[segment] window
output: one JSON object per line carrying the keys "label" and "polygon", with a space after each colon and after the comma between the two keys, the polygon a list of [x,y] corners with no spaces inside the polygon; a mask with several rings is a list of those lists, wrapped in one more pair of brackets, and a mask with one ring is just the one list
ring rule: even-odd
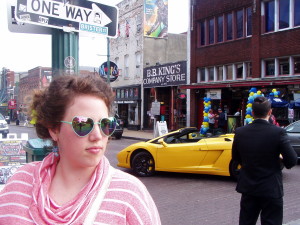
{"label": "window", "polygon": [[217,69],[217,80],[221,81],[222,79],[223,81],[223,66],[218,66]]}
{"label": "window", "polygon": [[275,5],[274,0],[272,1],[264,2],[265,6],[265,14],[264,12],[265,18],[265,31],[268,32],[274,31],[274,27],[275,11]]}
{"label": "window", "polygon": [[289,75],[290,71],[289,73],[289,58],[281,58],[283,59],[279,59],[279,75]]}
{"label": "window", "polygon": [[196,75],[198,75],[197,79],[197,83],[204,82],[205,82],[205,68],[198,68],[198,74]]}
{"label": "window", "polygon": [[217,41],[219,42],[223,42],[223,16],[219,16],[217,20],[218,25],[217,34]]}
{"label": "window", "polygon": [[296,74],[300,74],[300,56],[298,57],[294,57],[294,73]]}
{"label": "window", "polygon": [[243,65],[241,62],[240,64],[236,64],[236,78],[238,79],[242,79],[243,77]]}
{"label": "window", "polygon": [[243,18],[243,10],[239,10],[238,12],[237,10],[236,17],[236,37],[238,38],[242,38],[243,36],[243,27],[244,23]]}
{"label": "window", "polygon": [[246,35],[248,36],[252,35],[252,11],[251,7],[250,7],[246,9],[247,14],[246,23]]}
{"label": "window", "polygon": [[214,19],[210,19],[212,20],[209,20],[209,44],[214,44]]}
{"label": "window", "polygon": [[233,78],[233,66],[231,65],[227,65],[226,68],[226,80],[232,80]]}
{"label": "window", "polygon": [[125,55],[124,58],[124,78],[129,78],[129,55]]}
{"label": "window", "polygon": [[141,54],[140,52],[136,52],[135,54],[136,66],[136,72],[135,76],[138,77],[140,77],[141,73]]}
{"label": "window", "polygon": [[252,76],[252,66],[251,62],[247,62],[246,65],[246,78],[251,78]]}
{"label": "window", "polygon": [[208,73],[209,77],[208,76],[209,80],[210,81],[214,81],[214,69],[215,68],[212,67],[208,68],[208,71],[209,75]]}
{"label": "window", "polygon": [[203,45],[201,46],[205,45],[206,40],[205,39],[205,22],[201,22],[200,25],[200,45]]}
{"label": "window", "polygon": [[266,75],[269,76],[274,76],[275,74],[275,63],[274,59],[272,60],[267,60],[265,61],[266,71]]}
{"label": "window", "polygon": [[227,28],[226,26],[227,30],[227,40],[231,40],[233,39],[233,35],[232,20],[232,13],[228,14],[227,15]]}
{"label": "window", "polygon": [[294,25],[296,26],[300,26],[300,0],[293,0],[295,1],[294,4]]}
{"label": "window", "polygon": [[290,7],[290,1],[288,0],[279,0],[279,29],[289,28],[287,27],[289,27]]}

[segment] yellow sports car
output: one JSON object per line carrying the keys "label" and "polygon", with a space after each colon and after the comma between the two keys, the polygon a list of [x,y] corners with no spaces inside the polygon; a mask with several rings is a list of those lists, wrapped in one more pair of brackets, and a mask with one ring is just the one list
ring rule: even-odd
{"label": "yellow sports car", "polygon": [[133,144],[120,151],[117,156],[118,160],[118,167],[132,168],[136,175],[145,177],[153,175],[155,171],[162,171],[187,173],[206,174],[236,177],[239,169],[239,165],[231,160],[231,152],[234,134],[227,134],[211,137],[201,137],[197,128],[183,128],[145,142],[141,142]]}

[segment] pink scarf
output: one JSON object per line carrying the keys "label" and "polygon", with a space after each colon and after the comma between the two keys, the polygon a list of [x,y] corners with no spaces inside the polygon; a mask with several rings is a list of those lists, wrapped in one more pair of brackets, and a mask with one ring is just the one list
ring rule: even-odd
{"label": "pink scarf", "polygon": [[35,171],[33,175],[34,176],[33,191],[32,193],[33,197],[33,201],[29,209],[30,214],[35,223],[40,225],[45,224],[57,225],[58,224],[83,224],[83,223],[91,205],[102,185],[108,172],[109,164],[108,160],[104,157],[103,158],[97,167],[89,182],[78,194],[74,199],[62,206],[58,206],[53,203],[50,199],[48,195],[48,190],[50,186],[53,176],[55,172],[56,166],[59,160],[59,157],[55,157],[53,153],[51,153],[43,160],[39,167]]}

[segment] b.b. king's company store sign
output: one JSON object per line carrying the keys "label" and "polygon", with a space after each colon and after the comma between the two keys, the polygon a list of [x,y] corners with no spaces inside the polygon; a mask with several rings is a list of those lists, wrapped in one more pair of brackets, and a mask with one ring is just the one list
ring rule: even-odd
{"label": "b.b. king's company store sign", "polygon": [[182,62],[173,63],[156,66],[152,67],[144,68],[143,83],[144,88],[150,87],[171,86],[175,86],[187,84],[186,75],[187,77],[186,61],[182,61]]}

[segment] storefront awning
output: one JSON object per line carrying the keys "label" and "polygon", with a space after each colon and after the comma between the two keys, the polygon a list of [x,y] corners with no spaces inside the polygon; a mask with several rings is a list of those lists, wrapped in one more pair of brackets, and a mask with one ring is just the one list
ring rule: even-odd
{"label": "storefront awning", "polygon": [[282,99],[274,97],[275,98],[269,98],[269,101],[271,101],[271,107],[274,108],[283,108],[288,107],[289,103],[286,101]]}
{"label": "storefront awning", "polygon": [[300,109],[300,99],[297,99],[293,102],[289,103],[289,108],[294,109]]}
{"label": "storefront awning", "polygon": [[254,80],[250,80],[244,81],[246,80],[241,81],[215,82],[195,83],[186,85],[180,85],[179,89],[199,89],[220,88],[240,87],[261,86],[278,86],[287,85],[300,84],[300,77],[296,77],[298,78],[290,79],[291,78],[287,79],[282,78],[273,80],[260,80],[256,81]]}

